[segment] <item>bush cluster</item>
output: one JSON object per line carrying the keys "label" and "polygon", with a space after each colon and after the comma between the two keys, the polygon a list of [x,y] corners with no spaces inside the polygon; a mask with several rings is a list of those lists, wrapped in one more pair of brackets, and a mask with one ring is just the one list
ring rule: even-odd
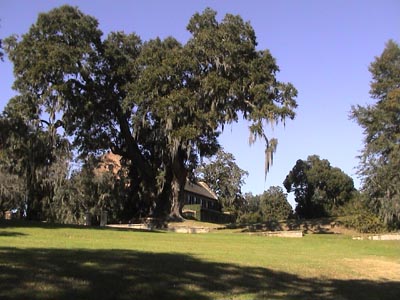
{"label": "bush cluster", "polygon": [[383,223],[377,216],[370,212],[364,211],[357,214],[345,217],[342,221],[343,225],[344,225],[348,228],[352,228],[362,233],[379,233],[384,232],[387,228]]}
{"label": "bush cluster", "polygon": [[377,215],[368,206],[366,200],[362,195],[358,194],[347,204],[343,206],[339,214],[344,216],[341,221],[345,227],[354,229],[361,233],[378,233],[382,232],[387,231],[387,227]]}

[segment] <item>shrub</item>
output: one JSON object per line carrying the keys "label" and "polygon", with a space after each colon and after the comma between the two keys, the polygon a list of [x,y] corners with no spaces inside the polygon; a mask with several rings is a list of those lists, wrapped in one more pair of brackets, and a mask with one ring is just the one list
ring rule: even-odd
{"label": "shrub", "polygon": [[239,224],[258,223],[263,222],[262,217],[259,212],[247,212],[240,215],[239,216],[237,221]]}
{"label": "shrub", "polygon": [[348,228],[352,228],[362,233],[379,233],[384,231],[387,229],[383,222],[375,215],[372,213],[367,211],[363,211],[357,214],[349,216],[343,219],[342,223]]}
{"label": "shrub", "polygon": [[387,230],[387,227],[378,216],[370,209],[369,209],[363,196],[361,195],[356,195],[351,201],[344,206],[340,212],[340,214],[345,216],[342,220],[343,225],[348,228],[352,228],[362,233],[379,233]]}

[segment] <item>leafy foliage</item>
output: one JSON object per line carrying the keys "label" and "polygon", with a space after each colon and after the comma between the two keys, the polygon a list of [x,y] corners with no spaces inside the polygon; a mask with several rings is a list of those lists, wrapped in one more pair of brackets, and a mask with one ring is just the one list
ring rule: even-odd
{"label": "leafy foliage", "polygon": [[331,166],[328,160],[321,160],[316,154],[308,157],[306,161],[302,160],[298,160],[293,168],[284,180],[284,186],[288,192],[294,192],[297,205],[295,210],[298,215],[303,218],[315,218],[334,215],[337,209],[351,199],[354,188],[354,184],[351,178],[338,168]]}
{"label": "leafy foliage", "polygon": [[266,191],[260,195],[245,194],[246,205],[239,217],[239,222],[244,223],[271,222],[283,220],[287,220],[292,214],[292,208],[287,199],[287,194],[285,194],[282,188],[278,186],[272,186]]}
{"label": "leafy foliage", "polygon": [[73,173],[69,182],[70,186],[66,189],[61,202],[58,211],[60,213],[59,220],[63,220],[63,223],[74,223],[78,222],[83,223],[85,214],[89,213],[93,216],[100,216],[102,211],[108,211],[108,219],[112,222],[124,219],[124,209],[126,205],[127,194],[126,179],[121,173],[115,173],[109,170],[99,170],[99,161],[91,156],[82,167],[82,169]]}
{"label": "leafy foliage", "polygon": [[244,183],[244,178],[249,173],[243,170],[236,164],[234,156],[230,153],[228,153],[220,149],[216,154],[214,159],[209,161],[208,163],[204,163],[196,170],[197,176],[207,183],[210,187],[217,195],[220,202],[224,210],[237,214],[239,210],[243,207],[244,202],[244,198],[242,194],[241,189]]}
{"label": "leafy foliage", "polygon": [[12,199],[13,207],[9,205],[8,209],[19,209],[20,213],[25,213],[28,219],[32,219],[47,218],[49,215],[47,210],[58,188],[63,187],[68,171],[69,150],[67,141],[57,134],[54,135],[49,128],[45,128],[39,122],[24,120],[23,110],[16,98],[7,105],[3,114],[0,118],[1,127],[0,132],[0,168],[2,172],[7,173],[10,177],[3,177],[2,184],[9,193],[2,193],[5,198]]}
{"label": "leafy foliage", "polygon": [[24,184],[20,177],[14,174],[10,174],[2,168],[0,168],[0,212],[3,212],[17,208],[22,207],[25,195],[25,191]]}
{"label": "leafy foliage", "polygon": [[276,141],[267,137],[263,128],[268,123],[284,122],[288,118],[293,119],[297,92],[291,84],[277,81],[275,75],[279,70],[274,59],[268,50],[258,51],[254,29],[238,16],[228,15],[219,23],[216,19],[216,12],[209,9],[192,17],[187,28],[192,36],[186,44],[182,45],[173,38],[151,40],[143,43],[137,35],[112,32],[103,41],[97,20],[70,6],[63,6],[38,16],[38,20],[22,38],[12,36],[5,40],[7,55],[13,63],[16,76],[14,87],[20,94],[19,99],[24,108],[25,119],[40,121],[46,114],[49,134],[54,137],[58,129],[69,136],[76,148],[83,157],[92,153],[99,154],[107,148],[129,161],[132,195],[139,195],[130,199],[137,215],[164,216],[169,213],[171,217],[180,218],[183,201],[183,188],[188,176],[198,164],[198,157],[213,155],[220,148],[217,139],[225,124],[238,121],[239,114],[251,123],[250,132],[254,138],[263,138],[266,143],[266,171],[272,162],[272,155],[276,148]]}
{"label": "leafy foliage", "polygon": [[366,195],[361,193],[356,192],[352,199],[339,209],[343,217],[341,219],[341,223],[347,227],[352,228],[362,233],[378,233],[383,232],[388,230],[387,226],[382,222],[374,211],[369,207]]}
{"label": "leafy foliage", "polygon": [[272,186],[266,191],[265,191],[261,197],[261,201],[260,206],[262,214],[264,220],[286,220],[291,216],[292,212],[292,208],[287,199],[287,195],[280,186]]}
{"label": "leafy foliage", "polygon": [[370,95],[378,101],[374,104],[363,107],[357,106],[352,108],[351,118],[355,120],[364,130],[364,148],[360,157],[359,173],[362,177],[363,181],[363,191],[368,195],[369,199],[370,205],[386,224],[396,226],[400,225],[400,104],[400,46],[393,41],[389,41],[381,56],[376,58],[369,68],[372,75]]}

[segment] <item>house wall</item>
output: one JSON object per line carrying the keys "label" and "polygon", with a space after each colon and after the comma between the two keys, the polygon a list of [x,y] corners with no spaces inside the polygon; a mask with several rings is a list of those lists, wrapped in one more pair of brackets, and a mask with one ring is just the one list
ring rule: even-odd
{"label": "house wall", "polygon": [[218,201],[214,199],[210,199],[200,195],[188,192],[185,192],[185,205],[200,205],[202,209],[206,209],[215,210],[220,212],[221,211],[221,207]]}
{"label": "house wall", "polygon": [[197,220],[205,222],[222,223],[229,223],[233,221],[232,216],[222,213],[221,208],[222,208],[218,201],[214,199],[210,199],[200,195],[188,192],[185,192],[185,204],[183,208],[183,213],[186,218],[193,218]]}

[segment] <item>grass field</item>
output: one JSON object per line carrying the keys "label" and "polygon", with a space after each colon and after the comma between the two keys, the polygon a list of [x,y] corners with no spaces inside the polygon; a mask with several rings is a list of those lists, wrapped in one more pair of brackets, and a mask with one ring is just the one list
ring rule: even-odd
{"label": "grass field", "polygon": [[383,241],[353,240],[348,236],[328,234],[320,235],[308,235],[299,239],[254,236],[222,230],[206,234],[183,234],[160,232],[141,232],[129,230],[73,227],[44,224],[4,223],[0,224],[0,299],[205,299],[396,299],[400,299],[400,241]]}

